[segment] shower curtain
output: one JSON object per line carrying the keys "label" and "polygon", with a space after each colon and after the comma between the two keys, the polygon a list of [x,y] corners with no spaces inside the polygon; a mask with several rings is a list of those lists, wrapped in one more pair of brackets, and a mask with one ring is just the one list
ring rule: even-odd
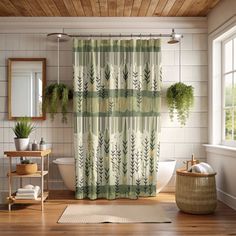
{"label": "shower curtain", "polygon": [[155,196],[156,188],[156,175],[158,168],[159,146],[159,132],[161,75],[160,62],[160,40],[156,39],[142,40],[133,39],[129,40],[81,40],[77,38],[74,41],[74,132],[76,175],[76,199],[82,199],[87,198],[91,199],[104,198],[110,199],[123,198],[135,199],[141,196]]}

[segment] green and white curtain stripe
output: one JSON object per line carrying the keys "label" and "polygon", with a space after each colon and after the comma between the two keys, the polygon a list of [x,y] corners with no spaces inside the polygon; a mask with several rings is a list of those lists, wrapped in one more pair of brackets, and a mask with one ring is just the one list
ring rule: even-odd
{"label": "green and white curtain stripe", "polygon": [[144,40],[86,40],[74,39],[74,115],[75,127],[74,134],[76,169],[76,199],[88,198],[90,199],[105,198],[109,199],[122,198],[136,199],[140,196],[155,196],[156,188],[156,175],[158,168],[159,146],[159,133],[161,76],[160,61],[160,40],[156,39]]}

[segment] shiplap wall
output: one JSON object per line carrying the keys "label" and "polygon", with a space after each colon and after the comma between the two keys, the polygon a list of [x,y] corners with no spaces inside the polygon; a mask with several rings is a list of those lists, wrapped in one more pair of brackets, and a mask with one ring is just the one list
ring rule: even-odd
{"label": "shiplap wall", "polygon": [[[182,81],[194,86],[195,90],[195,103],[186,126],[182,129],[177,122],[170,122],[169,116],[164,97],[167,87],[173,83],[178,81],[178,53],[179,45],[167,45],[167,39],[162,39],[163,90],[162,110],[161,149],[161,159],[177,159],[177,167],[180,167],[185,160],[190,158],[193,152],[198,159],[205,160],[206,155],[202,144],[207,142],[207,81],[207,32],[205,20],[201,24],[197,21],[190,25],[190,19],[182,20],[183,30],[180,26],[179,32],[184,32],[184,37],[182,41]],[[54,31],[40,29],[38,34],[35,30],[24,27],[24,24],[18,27],[21,33],[17,32],[16,26],[11,26],[9,30],[5,24],[0,25],[0,192],[5,194],[7,191],[7,182],[6,175],[8,168],[8,160],[3,157],[3,151],[15,149],[13,141],[14,136],[11,128],[15,123],[7,120],[7,59],[11,57],[38,57],[47,58],[47,82],[50,83],[57,80],[57,44],[46,39],[46,33]],[[52,155],[50,161],[50,187],[56,189],[65,189],[56,166],[52,162],[53,159],[60,157],[73,157],[73,127],[72,112],[68,116],[69,119],[67,124],[62,124],[60,121],[61,116],[56,116],[54,122],[48,116],[46,121],[36,123],[37,127],[31,138],[39,141],[42,136],[46,141],[52,145]],[[61,43],[60,62],[60,73],[62,81],[72,86],[73,62],[72,41]],[[132,32],[155,32],[147,27],[153,23],[146,22],[146,27],[140,26],[140,31],[134,19],[132,23],[136,27],[130,28],[130,20],[123,24],[125,29],[119,30],[117,26],[112,27],[109,25],[105,32]],[[175,175],[165,190],[170,191],[174,191],[175,179]],[[165,30],[157,29],[161,32],[170,32],[174,22],[165,24]],[[98,32],[98,29],[90,29],[83,26],[85,32]],[[18,179],[14,183],[14,188],[17,189]],[[66,31],[76,32],[76,29],[70,30]],[[96,20],[91,20],[95,25]],[[41,27],[45,26],[43,22]]]}

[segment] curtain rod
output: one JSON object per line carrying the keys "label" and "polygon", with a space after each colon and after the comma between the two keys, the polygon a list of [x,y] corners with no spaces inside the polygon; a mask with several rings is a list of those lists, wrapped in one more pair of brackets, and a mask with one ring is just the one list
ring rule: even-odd
{"label": "curtain rod", "polygon": [[170,37],[173,35],[171,34],[118,34],[120,35],[116,34],[96,34],[92,35],[94,34],[87,35],[89,34],[85,35],[77,35],[69,34],[70,37],[89,37],[87,38],[92,37],[90,38],[95,37],[113,37],[114,39],[114,37],[118,38],[129,37],[133,38],[131,37],[148,37],[153,38],[151,37],[156,37],[160,38],[161,37]]}

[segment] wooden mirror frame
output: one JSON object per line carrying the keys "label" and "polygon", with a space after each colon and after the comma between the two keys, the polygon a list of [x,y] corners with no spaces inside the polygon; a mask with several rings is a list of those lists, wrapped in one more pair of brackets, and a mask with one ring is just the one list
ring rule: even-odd
{"label": "wooden mirror frame", "polygon": [[[12,68],[12,62],[19,61],[27,62],[34,61],[38,61],[42,62],[42,89],[43,89],[42,93],[43,95],[46,87],[46,58],[8,58],[8,119],[10,120],[14,120],[21,117],[13,117],[12,115],[11,98],[12,90],[11,92],[12,78],[11,74]],[[29,117],[33,120],[44,120],[46,119],[46,115],[45,111],[42,111],[42,116],[36,117]]]}

